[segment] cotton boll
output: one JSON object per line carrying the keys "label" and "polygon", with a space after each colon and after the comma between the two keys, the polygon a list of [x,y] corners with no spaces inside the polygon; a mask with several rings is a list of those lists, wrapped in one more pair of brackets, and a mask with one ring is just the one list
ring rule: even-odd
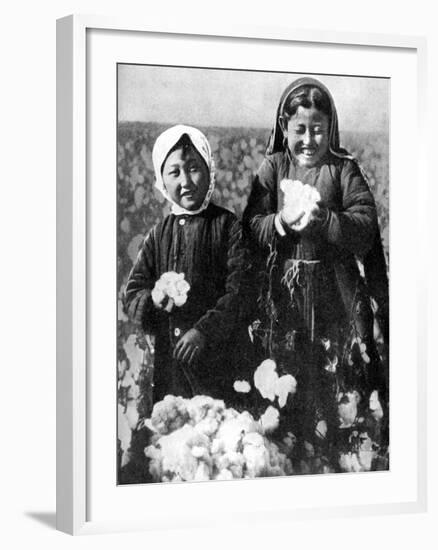
{"label": "cotton boll", "polygon": [[260,432],[260,428],[258,424],[254,419],[252,415],[247,411],[243,411],[236,417],[241,424],[242,428],[245,433],[256,432]]}
{"label": "cotton boll", "polygon": [[237,417],[224,421],[217,432],[217,437],[220,441],[221,439],[222,447],[226,452],[231,451],[236,451],[238,446],[241,441],[243,435],[252,431],[257,431],[257,426],[252,416],[247,413],[243,413]]}
{"label": "cotton boll", "polygon": [[274,401],[276,394],[276,386],[278,378],[278,375],[276,371],[276,363],[270,359],[266,359],[259,365],[254,374],[254,382],[255,386],[263,397],[269,399],[270,401]]}
{"label": "cotton boll", "polygon": [[278,409],[272,406],[268,406],[265,412],[260,418],[260,424],[264,433],[270,433],[274,431],[278,428],[280,415]]}
{"label": "cotton boll", "polygon": [[210,437],[214,435],[217,431],[219,427],[219,422],[214,418],[206,417],[195,425],[195,429],[200,433],[204,434]]}
{"label": "cotton boll", "polygon": [[217,438],[215,438],[212,440],[211,447],[211,452],[213,455],[218,454],[222,452],[224,447],[223,441]]}
{"label": "cotton boll", "polygon": [[207,416],[209,410],[213,407],[214,403],[214,399],[212,397],[203,395],[197,395],[188,401],[187,405],[187,409],[189,417],[193,424],[197,424]]}
{"label": "cotton boll", "polygon": [[205,447],[199,446],[193,446],[191,450],[193,456],[198,459],[203,457],[207,455],[208,451]]}
{"label": "cotton boll", "polygon": [[188,282],[184,280],[177,280],[172,287],[169,288],[168,293],[170,298],[174,299],[175,305],[179,307],[183,305],[187,300],[187,296],[189,289],[190,291],[190,286]]}
{"label": "cotton boll", "polygon": [[262,446],[264,445],[265,441],[263,437],[260,433],[254,432],[252,432],[245,435],[242,440],[243,445],[247,445]]}
{"label": "cotton boll", "polygon": [[143,420],[143,422],[145,427],[149,429],[151,431],[157,434],[156,429],[152,422],[150,418]]}
{"label": "cotton boll", "polygon": [[172,271],[162,274],[159,280],[163,285],[168,286],[172,284],[176,281],[179,280],[184,277],[184,274],[179,274],[173,271]]}
{"label": "cotton boll", "polygon": [[288,375],[284,375],[278,378],[275,384],[275,393],[278,397],[279,406],[282,408],[285,406],[289,394],[293,395],[296,392],[297,382],[295,378],[289,374]]}
{"label": "cotton boll", "polygon": [[250,384],[246,381],[242,380],[243,381],[236,381],[234,382],[233,387],[236,392],[241,393],[246,393],[250,392],[251,388]]}
{"label": "cotton boll", "polygon": [[358,452],[358,459],[361,465],[363,471],[370,471],[372,466],[373,461],[376,455],[376,453],[373,447],[373,443],[367,432],[363,432],[360,436],[361,441]]}
{"label": "cotton boll", "polygon": [[382,419],[384,415],[381,403],[380,404],[378,392],[379,391],[375,390],[371,393],[369,400],[369,406],[372,415],[375,420],[378,421]]}
{"label": "cotton boll", "polygon": [[189,418],[188,414],[186,401],[182,398],[171,395],[167,395],[163,400],[154,405],[151,417],[151,423],[155,430],[157,432],[164,435],[178,429],[186,423]]}
{"label": "cotton boll", "polygon": [[214,465],[217,470],[221,470],[226,469],[230,470],[235,478],[241,478],[243,474],[243,469],[245,462],[245,460],[241,452],[233,451],[229,451],[219,455],[214,456]]}
{"label": "cotton boll", "polygon": [[218,453],[213,455],[213,464],[217,470],[219,470],[228,469],[228,468],[230,464],[230,459],[227,454],[222,454]]}
{"label": "cotton boll", "polygon": [[355,391],[344,393],[340,393],[338,399],[338,413],[341,423],[340,428],[346,428],[351,427],[356,419],[357,415],[357,406],[360,401],[360,396],[358,392],[354,390]]}
{"label": "cotton boll", "polygon": [[184,273],[178,273],[171,271],[173,272],[167,272],[161,275],[160,279],[156,282],[151,294],[152,299],[155,305],[160,306],[167,295],[177,307],[181,307],[187,300],[187,294],[190,289],[190,284],[185,279]]}
{"label": "cotton boll", "polygon": [[242,453],[236,453],[229,453],[228,456],[229,464],[228,468],[231,472],[234,478],[239,479],[243,477],[243,473],[245,464],[245,459]]}
{"label": "cotton boll", "polygon": [[175,305],[175,306],[180,307],[186,303],[187,299],[187,295],[172,294],[174,295],[170,296],[174,301]]}
{"label": "cotton boll", "polygon": [[189,442],[195,440],[199,436],[191,425],[186,425],[168,435],[162,436],[158,443],[162,452],[162,469],[165,474],[179,474],[183,480],[193,480],[198,466],[198,460],[193,456]]}
{"label": "cotton boll", "polygon": [[325,420],[320,420],[317,424],[316,428],[315,429],[315,435],[321,439],[325,439],[328,430],[327,423]]}
{"label": "cotton boll", "polygon": [[313,213],[313,209],[317,206],[317,202],[321,200],[319,192],[313,187],[298,180],[284,180],[280,183],[280,187],[284,194],[284,208],[287,210],[290,217],[295,218],[304,212],[304,214],[300,220],[294,225],[294,229],[303,229],[309,222]]}
{"label": "cotton boll", "polygon": [[237,418],[239,415],[239,414],[235,409],[231,408],[226,408],[228,409],[225,409],[223,414],[224,420],[229,420]]}
{"label": "cotton boll", "polygon": [[156,286],[154,286],[153,291],[152,289],[151,296],[152,300],[155,305],[155,306],[160,307],[165,298],[166,295],[164,291],[160,288]]}

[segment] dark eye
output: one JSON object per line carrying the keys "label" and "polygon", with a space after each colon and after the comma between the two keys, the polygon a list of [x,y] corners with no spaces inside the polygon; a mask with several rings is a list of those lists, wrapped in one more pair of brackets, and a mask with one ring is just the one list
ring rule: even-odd
{"label": "dark eye", "polygon": [[295,134],[300,135],[304,134],[305,132],[305,130],[304,126],[300,126],[296,127],[294,131],[295,131]]}
{"label": "dark eye", "polygon": [[197,164],[192,164],[189,168],[190,172],[198,172],[200,169],[199,165]]}
{"label": "dark eye", "polygon": [[313,130],[314,134],[317,134],[318,135],[323,133],[324,131],[323,127],[321,126],[315,126]]}

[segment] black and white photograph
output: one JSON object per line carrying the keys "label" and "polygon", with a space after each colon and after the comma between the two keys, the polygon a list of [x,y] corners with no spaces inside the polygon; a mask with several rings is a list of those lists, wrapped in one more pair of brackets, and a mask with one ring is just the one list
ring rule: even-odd
{"label": "black and white photograph", "polygon": [[118,485],[369,472],[390,469],[389,368],[389,200],[390,79],[381,77],[310,74],[118,63],[117,68],[117,278],[117,445]]}

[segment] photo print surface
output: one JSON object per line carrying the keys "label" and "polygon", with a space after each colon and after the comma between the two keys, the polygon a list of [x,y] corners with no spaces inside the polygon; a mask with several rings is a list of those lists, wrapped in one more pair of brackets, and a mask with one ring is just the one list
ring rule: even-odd
{"label": "photo print surface", "polygon": [[118,484],[197,481],[389,470],[389,122],[390,80],[382,78],[118,64],[117,188],[118,322],[117,390],[118,406]]}

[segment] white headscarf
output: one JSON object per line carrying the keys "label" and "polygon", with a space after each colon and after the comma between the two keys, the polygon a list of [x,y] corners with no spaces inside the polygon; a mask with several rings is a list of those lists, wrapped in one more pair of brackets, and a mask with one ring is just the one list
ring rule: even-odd
{"label": "white headscarf", "polygon": [[[215,168],[210,146],[206,138],[202,132],[193,127],[182,125],[176,125],[163,132],[157,139],[154,145],[152,153],[152,157],[156,180],[154,185],[172,205],[172,213],[176,215],[186,214],[191,215],[197,214],[204,210],[208,205],[211,199],[215,184]],[[162,176],[162,170],[163,164],[169,152],[180,139],[183,135],[187,135],[194,147],[204,160],[209,170],[210,178],[210,184],[203,202],[201,206],[196,210],[186,210],[171,199],[165,188]]]}

